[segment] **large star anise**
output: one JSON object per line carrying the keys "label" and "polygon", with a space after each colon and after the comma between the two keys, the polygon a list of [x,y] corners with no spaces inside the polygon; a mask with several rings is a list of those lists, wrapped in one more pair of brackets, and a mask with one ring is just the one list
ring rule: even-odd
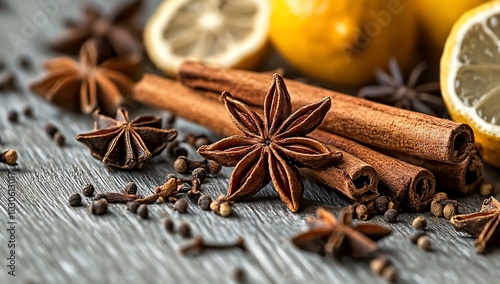
{"label": "large star anise", "polygon": [[302,249],[325,255],[326,254],[331,255],[338,259],[345,255],[349,255],[353,258],[367,258],[377,251],[378,247],[375,241],[383,238],[391,233],[391,229],[386,228],[375,224],[365,223],[352,225],[352,209],[349,208],[341,213],[340,220],[326,210],[319,208],[317,211],[317,218],[308,218],[307,223],[310,229],[292,238],[292,242],[297,246]]}
{"label": "large star anise", "polygon": [[89,133],[77,135],[77,140],[90,148],[92,156],[100,160],[106,165],[123,169],[139,169],[154,156],[159,154],[167,145],[171,141],[177,137],[177,131],[174,129],[165,130],[161,128],[161,118],[158,116],[140,116],[129,122],[128,112],[124,108],[119,108],[115,119],[101,115],[97,111],[93,114],[94,120],[94,131]]}
{"label": "large star anise", "polygon": [[68,57],[62,57],[49,60],[44,64],[48,74],[39,81],[32,83],[30,88],[35,92],[41,95],[46,99],[62,107],[74,110],[79,110],[85,114],[89,114],[98,108],[102,109],[105,114],[114,114],[118,108],[125,103],[125,99],[122,95],[130,95],[134,86],[134,82],[132,78],[135,74],[140,63],[140,58],[136,56],[132,56],[124,58],[116,58],[108,60],[99,65],[97,61],[97,51],[95,42],[89,41],[82,48],[80,54],[80,63]]}
{"label": "large star anise", "polygon": [[233,123],[244,133],[244,137],[236,135],[221,140],[209,146],[203,146],[198,149],[198,153],[204,157],[215,161],[225,166],[235,166],[230,181],[227,198],[234,201],[254,195],[271,181],[282,200],[292,212],[297,212],[303,191],[303,184],[297,167],[319,168],[337,161],[341,160],[341,153],[332,153],[324,144],[305,136],[319,126],[331,105],[330,98],[326,98],[318,102],[306,105],[292,113],[291,101],[283,79],[280,75],[275,74],[270,88],[265,97],[264,104],[264,121],[248,106],[241,102],[232,98],[230,94],[225,92],[221,95]]}
{"label": "large star anise", "polygon": [[441,97],[428,93],[440,90],[439,83],[429,83],[421,85],[416,85],[421,74],[426,69],[426,65],[423,61],[413,69],[406,84],[404,81],[402,73],[395,59],[391,59],[389,63],[390,75],[379,69],[375,69],[375,75],[379,86],[370,86],[364,87],[359,90],[358,95],[360,97],[401,108],[412,110],[423,113],[436,116],[435,108],[438,107],[444,108],[444,104]]}
{"label": "large star anise", "polygon": [[138,55],[142,53],[142,49],[141,28],[137,19],[142,6],[142,0],[134,0],[114,10],[114,13],[107,15],[102,15],[98,8],[93,5],[84,6],[82,15],[83,19],[79,21],[69,21],[65,32],[63,36],[55,40],[50,44],[51,48],[57,51],[70,54],[77,54],[84,43],[90,39],[96,40],[99,56],[99,62],[114,57],[121,57],[128,56],[132,54]]}
{"label": "large star anise", "polygon": [[484,201],[480,212],[470,214],[456,215],[451,218],[450,223],[458,230],[462,230],[477,238],[475,244],[476,251],[479,253],[485,253],[500,245],[500,202],[493,197],[491,197]]}

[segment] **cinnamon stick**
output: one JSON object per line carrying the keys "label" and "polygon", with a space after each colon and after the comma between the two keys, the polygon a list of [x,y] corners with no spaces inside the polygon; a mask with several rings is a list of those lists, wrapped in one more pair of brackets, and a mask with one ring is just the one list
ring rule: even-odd
{"label": "cinnamon stick", "polygon": [[[141,81],[136,85],[133,96],[135,100],[144,104],[170,111],[177,116],[187,119],[203,126],[222,136],[238,135],[239,131],[232,123],[223,104],[218,100],[218,95],[211,93],[203,93],[184,86],[177,82],[152,75],[145,74]],[[301,169],[301,172],[323,184],[340,192],[352,200],[360,202],[367,202],[378,196],[377,186],[378,182],[378,176],[374,168],[363,161],[341,150],[336,149],[332,146],[332,150],[343,152],[343,162],[323,169]]]}
{"label": "cinnamon stick", "polygon": [[435,179],[432,173],[427,169],[409,164],[403,161],[385,155],[353,141],[325,131],[317,130],[309,135],[318,140],[336,147],[349,153],[373,166],[379,175],[379,188],[381,192],[390,197],[395,204],[411,211],[419,212],[427,210],[430,202],[435,191]]}
{"label": "cinnamon stick", "polygon": [[482,183],[484,179],[483,172],[484,166],[480,154],[481,146],[479,143],[475,143],[470,155],[463,161],[457,164],[442,163],[435,161],[427,160],[416,157],[409,156],[405,154],[388,151],[387,154],[398,159],[405,161],[414,165],[426,168],[434,174],[436,181],[436,187],[438,191],[457,192],[467,194],[476,191]]}
{"label": "cinnamon stick", "polygon": [[[414,112],[388,106],[328,90],[312,86],[291,80],[285,80],[295,108],[316,101],[328,96],[332,98],[332,107],[320,128],[374,147],[391,150],[426,159],[450,163],[459,163],[468,157],[473,146],[474,138],[472,129],[467,125]],[[181,65],[178,77],[183,84],[192,88],[197,88],[219,93],[226,91],[230,92],[234,97],[251,105],[259,106],[263,105],[263,98],[268,88],[268,84],[271,80],[271,75],[239,70],[235,70],[210,67],[194,62],[187,62]]]}

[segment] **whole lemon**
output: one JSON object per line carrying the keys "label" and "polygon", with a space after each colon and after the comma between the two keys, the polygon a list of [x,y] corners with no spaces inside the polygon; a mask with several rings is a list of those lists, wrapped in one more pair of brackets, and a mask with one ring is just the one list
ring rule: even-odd
{"label": "whole lemon", "polygon": [[389,59],[395,57],[404,71],[409,66],[413,55],[416,38],[416,18],[412,1],[408,0],[335,0],[272,0],[272,7],[270,29],[270,39],[279,53],[286,61],[305,74],[330,83],[348,86],[360,86],[373,80],[373,73],[376,68],[387,69]]}
{"label": "whole lemon", "polygon": [[432,66],[432,62],[438,63],[444,48],[446,40],[454,24],[460,17],[465,12],[489,0],[419,0],[415,2],[417,13],[418,25],[421,32],[423,48]]}

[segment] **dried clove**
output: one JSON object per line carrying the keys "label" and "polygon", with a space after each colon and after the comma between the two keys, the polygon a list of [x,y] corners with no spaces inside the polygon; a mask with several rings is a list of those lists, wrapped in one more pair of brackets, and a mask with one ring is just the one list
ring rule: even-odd
{"label": "dried clove", "polygon": [[208,249],[222,250],[227,249],[232,249],[237,248],[246,251],[245,243],[243,238],[241,237],[238,238],[235,243],[229,244],[210,244],[205,242],[201,236],[198,236],[194,238],[192,243],[180,249],[181,254],[196,253],[201,253]]}
{"label": "dried clove", "polygon": [[181,146],[178,140],[174,140],[169,146],[167,150],[168,154],[176,158],[180,157],[181,156],[187,156],[188,154],[188,150]]}
{"label": "dried clove", "polygon": [[68,201],[69,205],[72,207],[77,207],[82,205],[82,201],[81,197],[79,193],[73,193],[69,196]]}
{"label": "dried clove", "polygon": [[91,184],[87,184],[82,188],[82,192],[84,196],[89,197],[93,196],[95,191],[95,189],[93,185]]}
{"label": "dried clove", "polygon": [[198,179],[202,184],[207,177],[207,171],[203,168],[197,168],[193,170],[191,176],[187,177],[180,178],[179,180],[182,182],[192,184],[194,180]]}
{"label": "dried clove", "polygon": [[11,149],[9,149],[0,153],[0,163],[3,163],[10,166],[15,166],[17,165],[18,155],[16,151]]}
{"label": "dried clove", "polygon": [[132,194],[126,194],[118,192],[107,192],[105,193],[97,194],[94,199],[96,200],[103,199],[104,199],[110,203],[126,203],[130,201],[134,201],[140,198],[139,196]]}
{"label": "dried clove", "polygon": [[185,173],[189,171],[191,171],[197,168],[204,168],[209,174],[214,175],[219,173],[221,169],[221,165],[217,163],[214,161],[205,159],[201,161],[195,161],[187,159],[186,156],[180,156],[175,160],[174,165],[174,169],[179,173]]}

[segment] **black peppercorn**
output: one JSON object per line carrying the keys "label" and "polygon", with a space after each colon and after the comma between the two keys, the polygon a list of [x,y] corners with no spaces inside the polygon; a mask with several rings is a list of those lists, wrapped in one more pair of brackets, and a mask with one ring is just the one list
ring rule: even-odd
{"label": "black peppercorn", "polygon": [[7,118],[9,122],[15,123],[18,122],[18,113],[16,111],[12,110],[13,111],[9,111],[8,114]]}
{"label": "black peppercorn", "polygon": [[55,133],[53,138],[57,145],[61,147],[64,146],[66,140],[64,136],[59,132],[57,132]]}
{"label": "black peppercorn", "polygon": [[163,221],[163,225],[166,231],[169,232],[173,232],[174,230],[174,223],[172,219],[168,218],[164,218]]}
{"label": "black peppercorn", "polygon": [[191,237],[191,229],[189,223],[185,222],[182,222],[179,226],[178,230],[178,234],[185,238]]}
{"label": "black peppercorn", "polygon": [[141,205],[138,202],[134,201],[130,201],[128,202],[127,203],[127,210],[134,214],[137,213],[138,207]]}
{"label": "black peppercorn", "polygon": [[80,206],[82,205],[81,201],[81,197],[79,193],[73,193],[69,196],[68,201],[70,206],[75,207]]}
{"label": "black peppercorn", "polygon": [[87,184],[83,187],[82,191],[84,196],[89,197],[93,196],[95,191],[95,189],[93,185],[91,184]]}
{"label": "black peppercorn", "polygon": [[140,217],[144,219],[148,218],[148,208],[147,204],[141,204],[137,209],[137,213]]}
{"label": "black peppercorn", "polygon": [[203,195],[205,194],[201,195],[199,199],[198,200],[198,204],[202,210],[210,210],[210,205],[212,202],[212,200],[210,196],[208,195]]}
{"label": "black peppercorn", "polygon": [[33,108],[32,110],[31,106],[26,106],[23,108],[23,112],[24,116],[29,117],[27,118],[32,118],[33,116]]}
{"label": "black peppercorn", "polygon": [[245,271],[241,268],[234,268],[232,272],[232,277],[235,282],[239,283],[244,282],[245,278]]}
{"label": "black peppercorn", "polygon": [[137,187],[136,183],[132,182],[128,182],[124,189],[124,191],[128,194],[134,194],[134,196],[137,192]]}
{"label": "black peppercorn", "polygon": [[50,123],[48,123],[47,125],[46,123],[44,130],[45,128],[45,131],[49,137],[53,138],[56,133],[59,132],[58,128],[54,125]]}
{"label": "black peppercorn", "polygon": [[419,238],[423,236],[424,234],[425,236],[425,232],[423,230],[419,230],[414,232],[409,236],[409,237],[412,243],[416,244]]}
{"label": "black peppercorn", "polygon": [[383,213],[388,210],[389,199],[385,196],[377,196],[379,197],[375,198],[375,203],[376,209],[378,213]]}
{"label": "black peppercorn", "polygon": [[91,202],[88,209],[91,214],[98,215],[102,215],[106,213],[107,212],[108,204],[107,200],[105,199],[98,199],[100,200],[95,200]]}
{"label": "black peppercorn", "polygon": [[187,213],[188,209],[188,203],[186,199],[178,199],[174,204],[174,210],[179,212],[179,213],[183,214]]}
{"label": "black peppercorn", "polygon": [[391,223],[395,223],[397,220],[398,214],[397,210],[393,209],[388,209],[384,214],[384,216],[387,222]]}

